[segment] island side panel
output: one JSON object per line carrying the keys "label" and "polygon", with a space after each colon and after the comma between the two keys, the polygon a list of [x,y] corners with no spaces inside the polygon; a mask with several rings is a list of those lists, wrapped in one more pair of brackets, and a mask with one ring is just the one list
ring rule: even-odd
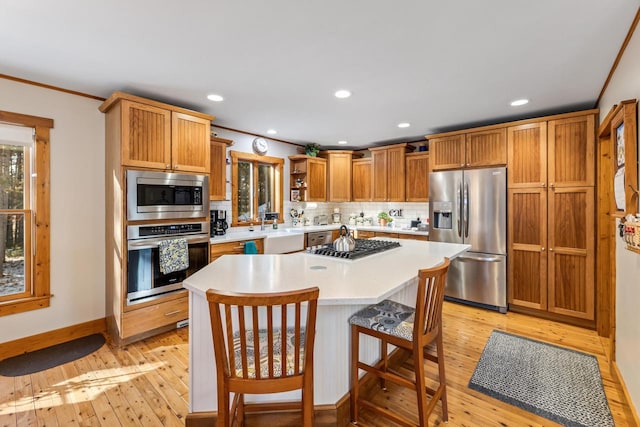
{"label": "island side panel", "polygon": [[[314,361],[314,405],[334,405],[349,391],[350,367],[350,329],[348,321],[349,317],[367,305],[324,305],[318,307]],[[196,292],[190,291],[189,295],[191,319],[189,336],[190,378],[190,412],[217,411],[217,397],[215,365],[208,309],[208,305],[205,298]],[[379,344],[375,340],[363,339],[360,348],[360,359],[370,363],[379,359]],[[408,305],[413,305],[415,300],[417,277],[389,298]],[[299,399],[299,392],[286,393],[258,396],[247,396],[247,402],[287,401]]]}

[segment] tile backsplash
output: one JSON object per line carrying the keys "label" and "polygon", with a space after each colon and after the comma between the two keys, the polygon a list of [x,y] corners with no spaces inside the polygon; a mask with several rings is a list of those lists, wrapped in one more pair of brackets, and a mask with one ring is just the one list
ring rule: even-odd
{"label": "tile backsplash", "polygon": [[[313,224],[313,216],[327,215],[330,224],[332,221],[332,215],[335,209],[339,209],[342,223],[348,224],[350,215],[354,215],[359,216],[361,212],[364,213],[364,217],[372,217],[374,226],[378,224],[377,216],[379,212],[401,211],[403,216],[395,216],[393,221],[389,226],[393,228],[397,227],[400,228],[408,227],[411,220],[415,220],[419,218],[424,221],[428,218],[429,202],[346,202],[342,203],[324,202],[295,202],[285,201],[283,213],[284,215],[284,224],[279,225],[284,228],[292,226],[292,218],[290,213],[293,208],[303,211],[303,218],[309,218]],[[226,210],[230,219],[231,215],[231,201],[217,201],[210,203],[210,208],[218,210]],[[241,231],[246,231],[249,227],[231,227],[226,231],[230,233]]]}

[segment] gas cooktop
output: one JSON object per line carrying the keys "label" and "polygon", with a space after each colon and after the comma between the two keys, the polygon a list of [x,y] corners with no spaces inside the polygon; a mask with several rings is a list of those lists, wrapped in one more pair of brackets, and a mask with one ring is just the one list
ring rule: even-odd
{"label": "gas cooktop", "polygon": [[358,259],[370,255],[392,249],[401,246],[399,242],[395,242],[382,240],[356,239],[355,240],[356,245],[354,250],[347,252],[334,250],[332,244],[328,244],[320,248],[314,250],[314,254],[346,259]]}

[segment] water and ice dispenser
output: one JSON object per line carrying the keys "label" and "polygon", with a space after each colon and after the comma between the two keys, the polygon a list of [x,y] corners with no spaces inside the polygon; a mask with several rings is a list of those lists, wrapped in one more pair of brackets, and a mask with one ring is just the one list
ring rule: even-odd
{"label": "water and ice dispenser", "polygon": [[453,216],[452,212],[453,206],[452,202],[433,202],[433,222],[432,227],[435,229],[452,229],[453,220]]}

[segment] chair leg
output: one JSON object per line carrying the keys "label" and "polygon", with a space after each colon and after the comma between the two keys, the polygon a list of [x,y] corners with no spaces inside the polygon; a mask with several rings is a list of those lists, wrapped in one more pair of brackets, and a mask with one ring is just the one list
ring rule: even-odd
{"label": "chair leg", "polygon": [[218,397],[217,420],[217,427],[229,427],[230,423],[229,410],[230,397],[228,391],[223,391],[219,389],[218,392]]}
{"label": "chair leg", "polygon": [[[382,365],[381,369],[384,373],[388,371],[388,359],[387,342],[384,338],[380,340],[381,344],[381,349],[380,347]],[[379,379],[382,390],[387,391],[386,385],[386,381],[384,378],[380,377]]]}
{"label": "chair leg", "polygon": [[444,422],[448,422],[448,409],[447,400],[446,385],[444,351],[442,334],[442,330],[440,325],[440,329],[436,339],[437,355],[439,374],[439,378],[440,386],[442,390],[441,396],[443,420]]}
{"label": "chair leg", "polygon": [[313,380],[313,372],[305,372],[304,383],[302,393],[302,409],[303,427],[312,427],[314,422],[314,403]]}
{"label": "chair leg", "polygon": [[413,352],[413,357],[416,388],[419,424],[421,427],[428,426],[428,420],[429,414],[426,410],[427,408],[425,372],[424,369],[424,348],[420,348]]}
{"label": "chair leg", "polygon": [[245,419],[244,414],[245,416],[244,409],[244,396],[245,395],[241,394],[238,396],[237,411],[237,426],[239,427],[243,427]]}
{"label": "chair leg", "polygon": [[350,404],[351,421],[354,423],[358,423],[358,413],[359,383],[358,361],[359,357],[359,333],[355,325],[351,325],[351,381]]}

